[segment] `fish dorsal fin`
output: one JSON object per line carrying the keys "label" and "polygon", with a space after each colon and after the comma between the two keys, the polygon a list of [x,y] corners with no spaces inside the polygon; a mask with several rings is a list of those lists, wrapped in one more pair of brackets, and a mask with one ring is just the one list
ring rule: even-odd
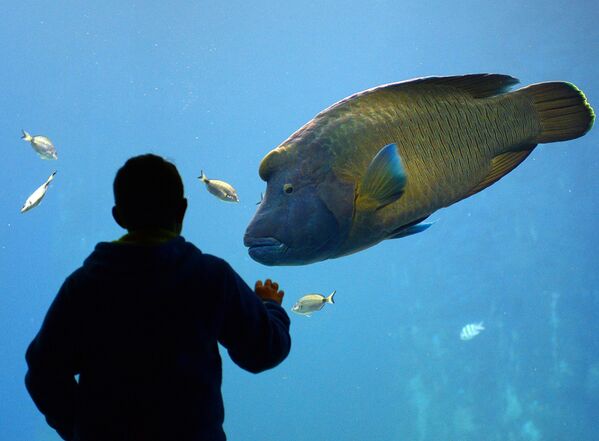
{"label": "fish dorsal fin", "polygon": [[536,146],[536,144],[527,146],[522,150],[500,154],[492,159],[489,172],[485,178],[468,192],[462,199],[469,197],[486,188],[496,182],[511,171],[529,156],[529,155]]}
{"label": "fish dorsal fin", "polygon": [[[345,98],[320,112],[314,119],[319,120],[343,112],[347,112],[360,103],[375,101],[387,94],[392,94],[417,90],[422,87],[444,86],[445,90],[455,89],[460,90],[475,98],[484,98],[508,92],[512,86],[519,83],[518,79],[508,75],[484,73],[480,74],[459,75],[446,77],[425,77],[381,85],[356,93]],[[290,137],[299,136],[304,128],[302,128]]]}
{"label": "fish dorsal fin", "polygon": [[451,87],[465,91],[474,98],[483,98],[497,95],[508,92],[519,80],[508,75],[498,74],[488,74],[471,74],[458,76],[436,77],[427,77],[413,80],[413,84],[420,84],[441,85]]}
{"label": "fish dorsal fin", "polygon": [[403,193],[407,179],[405,171],[400,158],[396,144],[388,144],[379,150],[369,165],[361,181],[356,201],[356,206],[361,209],[379,209],[397,200]]}

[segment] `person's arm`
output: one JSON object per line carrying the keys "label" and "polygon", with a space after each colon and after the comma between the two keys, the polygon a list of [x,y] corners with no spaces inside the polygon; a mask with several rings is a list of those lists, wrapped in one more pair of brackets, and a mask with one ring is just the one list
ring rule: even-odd
{"label": "person's arm", "polygon": [[28,369],[25,379],[27,389],[37,407],[46,418],[49,425],[56,430],[63,439],[68,441],[73,438],[74,418],[77,392],[75,352],[74,348],[71,307],[68,298],[68,279],[66,280],[49,309],[40,330],[27,349],[26,358]]}
{"label": "person's arm", "polygon": [[285,359],[290,351],[291,341],[289,333],[290,320],[287,314],[280,305],[283,293],[275,289],[270,299],[263,301],[241,278],[229,265],[225,264],[222,276],[222,288],[225,301],[224,306],[224,316],[219,341],[227,349],[232,360],[245,370],[256,373],[275,367]]}

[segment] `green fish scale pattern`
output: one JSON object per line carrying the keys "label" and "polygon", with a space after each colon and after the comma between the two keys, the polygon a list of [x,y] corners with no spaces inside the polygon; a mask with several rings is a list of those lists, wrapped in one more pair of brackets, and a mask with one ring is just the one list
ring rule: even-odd
{"label": "green fish scale pattern", "polygon": [[354,222],[365,225],[354,225],[355,236],[360,236],[359,230],[380,231],[380,241],[390,232],[403,225],[430,214],[439,208],[447,206],[461,199],[488,174],[491,161],[494,156],[532,144],[539,130],[539,122],[529,100],[516,92],[491,98],[475,99],[465,93],[439,93],[439,88],[429,91],[418,90],[413,93],[381,93],[344,106],[314,127],[313,139],[326,138],[328,142],[322,144],[332,150],[335,163],[333,167],[339,178],[359,182],[370,161],[382,146],[391,143],[397,144],[408,178],[405,192],[399,200],[374,214],[357,214]]}

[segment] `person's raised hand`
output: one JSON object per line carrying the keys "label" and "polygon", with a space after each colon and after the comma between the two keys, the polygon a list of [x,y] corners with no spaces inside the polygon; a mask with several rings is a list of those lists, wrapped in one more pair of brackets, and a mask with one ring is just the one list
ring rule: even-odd
{"label": "person's raised hand", "polygon": [[274,301],[281,306],[284,295],[284,291],[279,291],[279,287],[278,283],[274,282],[267,278],[263,284],[262,281],[258,280],[255,285],[255,293],[264,301]]}

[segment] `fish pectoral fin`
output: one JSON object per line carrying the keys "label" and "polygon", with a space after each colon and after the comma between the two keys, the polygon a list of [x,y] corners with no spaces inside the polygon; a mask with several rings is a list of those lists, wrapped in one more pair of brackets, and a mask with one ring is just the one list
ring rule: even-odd
{"label": "fish pectoral fin", "polygon": [[520,150],[504,153],[496,156],[492,159],[488,174],[483,180],[469,191],[462,199],[464,199],[479,192],[496,182],[511,171],[527,158],[532,151],[536,146],[536,144],[524,146]]}
{"label": "fish pectoral fin", "polygon": [[379,209],[399,199],[403,193],[407,180],[407,178],[396,144],[388,144],[379,150],[370,163],[360,183],[357,196],[356,203],[359,209]]}
{"label": "fish pectoral fin", "polygon": [[421,222],[429,216],[427,216],[416,221],[398,228],[391,233],[386,239],[395,239],[404,237],[419,233],[424,231],[431,227],[435,222],[422,223],[424,222]]}

